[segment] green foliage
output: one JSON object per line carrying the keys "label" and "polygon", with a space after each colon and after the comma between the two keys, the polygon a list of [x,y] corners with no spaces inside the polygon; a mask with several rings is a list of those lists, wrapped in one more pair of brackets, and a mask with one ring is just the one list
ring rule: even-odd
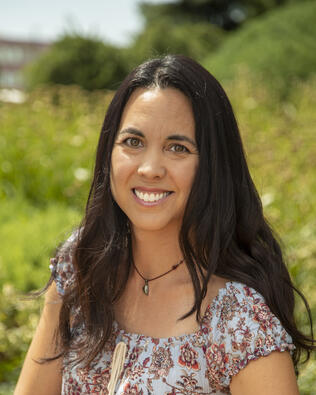
{"label": "green foliage", "polygon": [[169,53],[176,53],[190,56],[197,60],[204,58],[208,54],[216,49],[221,43],[224,37],[224,33],[220,29],[213,26],[208,23],[197,23],[187,22],[175,23],[169,18],[163,18],[149,24],[134,40],[132,44],[126,51],[126,57],[130,70],[148,58]]}
{"label": "green foliage", "polygon": [[239,70],[246,66],[252,71],[257,73],[259,77],[263,79],[273,92],[285,99],[297,79],[306,79],[316,71],[316,42],[314,38],[316,34],[316,1],[287,6],[266,14],[261,18],[257,18],[253,21],[246,24],[237,32],[230,35],[216,53],[207,56],[203,62],[204,66],[222,80],[233,78]]}
{"label": "green foliage", "polygon": [[26,70],[25,75],[27,86],[30,89],[43,84],[60,84],[67,85],[76,84],[87,90],[102,89],[115,89],[120,81],[123,79],[127,72],[122,58],[120,49],[105,43],[98,39],[93,37],[84,37],[77,34],[66,34],[54,43],[52,47],[48,50]]}
{"label": "green foliage", "polygon": [[75,209],[53,202],[45,209],[38,209],[21,199],[13,199],[9,201],[6,200],[1,202],[0,211],[0,220],[1,224],[0,231],[0,286],[8,282],[14,284],[15,288],[20,290],[26,292],[42,287],[48,281],[50,274],[48,269],[49,263],[49,257],[53,256],[55,248],[61,242],[71,233],[71,228],[78,224],[80,220],[78,213]]}
{"label": "green foliage", "polygon": [[[274,1],[257,0],[253,2],[245,0],[234,4],[228,1],[218,4],[207,2],[184,1],[170,4],[143,4],[139,7],[147,20],[144,30],[134,37],[130,45],[125,48],[119,48],[103,42],[97,37],[85,37],[77,33],[67,33],[63,36],[35,62],[25,70],[26,85],[29,91],[40,85],[78,85],[87,90],[104,89],[115,89],[131,69],[148,58],[171,53],[181,53],[200,61],[220,79],[229,79],[236,75],[237,71],[245,65],[259,74],[269,82],[271,88],[285,98],[292,86],[292,79],[305,79],[315,71],[316,47],[314,38],[316,31],[316,2],[302,1],[298,4],[295,0]],[[216,26],[216,19],[241,12],[240,8],[246,10],[246,17],[251,20],[231,34]],[[279,6],[285,3],[296,3],[285,6]],[[213,16],[214,20],[207,17],[208,13]],[[273,11],[266,12],[267,8]],[[257,17],[258,13],[264,16]]]}
{"label": "green foliage", "polygon": [[11,284],[7,283],[0,289],[0,394],[9,394],[13,389],[13,383],[17,380],[19,372],[39,319],[39,314],[41,303],[39,299],[34,300],[22,300],[23,295],[17,291]]}
{"label": "green foliage", "polygon": [[[0,288],[0,333],[0,377],[3,382],[0,386],[0,393],[8,394],[16,377],[27,348],[33,334],[39,311],[37,306],[17,301],[17,289],[22,292],[43,287],[49,276],[49,259],[58,243],[66,238],[83,214],[83,202],[87,198],[89,179],[79,183],[73,172],[78,168],[91,169],[98,135],[109,98],[101,92],[90,95],[75,87],[57,87],[47,90],[39,90],[30,95],[27,102],[21,105],[0,104],[0,121],[5,125],[0,140],[0,159],[2,194],[0,209]],[[316,186],[315,168],[316,148],[314,141],[316,118],[316,77],[295,85],[285,101],[280,101],[277,95],[272,95],[261,78],[244,71],[234,79],[224,84],[236,112],[252,175],[262,199],[265,216],[282,238],[285,246],[284,252],[294,283],[306,296],[310,304],[314,322],[316,322],[316,295],[314,281],[316,274],[316,227],[314,219]],[[316,380],[316,358],[302,367],[299,382],[302,395],[313,395],[312,385]],[[298,300],[296,315],[301,328],[308,334],[308,324],[303,304]],[[26,187],[29,179],[35,179],[31,187]],[[31,160],[34,164],[32,173],[29,164]],[[51,159],[51,165],[42,166]]]}
{"label": "green foliage", "polygon": [[228,30],[237,29],[245,20],[247,21],[274,8],[282,6],[289,3],[297,2],[302,3],[303,0],[238,0],[238,2],[234,2],[230,0],[222,0],[218,1],[206,0],[180,0],[164,3],[150,3],[146,1],[140,3],[139,7],[140,11],[145,19],[147,24],[149,24],[158,19],[167,17],[171,17],[173,22],[185,21],[206,22],[214,23],[224,30]]}
{"label": "green foliage", "polygon": [[[238,74],[236,79],[225,86],[237,115],[251,172],[263,203],[265,216],[282,239],[284,243],[284,252],[289,264],[290,271],[298,287],[304,290],[313,307],[312,312],[316,318],[316,293],[313,289],[312,274],[316,276],[316,226],[314,216],[316,205],[314,197],[316,193],[315,161],[316,155],[316,146],[314,142],[316,114],[313,110],[316,104],[316,77],[306,82],[297,84],[286,101],[278,101],[276,97],[271,96],[269,91],[257,77],[248,73],[247,75]],[[303,306],[297,306],[301,314],[304,310]]]}
{"label": "green foliage", "polygon": [[13,381],[15,382],[8,382],[0,383],[0,395],[13,395],[15,386],[15,385],[17,379]]}
{"label": "green foliage", "polygon": [[[72,84],[78,84],[89,90],[97,88],[111,88],[124,77],[127,71],[146,58],[167,53],[184,53],[198,60],[205,58],[204,65],[219,78],[224,80],[225,87],[236,111],[252,175],[262,199],[265,215],[284,242],[284,252],[294,284],[307,296],[315,324],[316,320],[316,295],[314,281],[316,274],[316,228],[314,219],[316,186],[315,168],[316,148],[314,141],[316,118],[316,78],[312,78],[316,61],[315,40],[316,2],[305,2],[299,5],[283,8],[245,25],[242,29],[224,41],[223,33],[210,25],[156,18],[134,41],[130,48],[122,51],[93,39],[66,35],[28,71],[30,87],[57,82],[71,86],[38,87],[29,94],[26,102],[20,105],[0,103],[0,122],[2,127],[0,139],[0,365],[0,394],[13,393],[13,388],[37,323],[40,311],[41,301],[22,301],[19,297],[22,293],[43,287],[50,276],[48,265],[55,248],[81,219],[91,180],[96,145],[106,108],[112,95],[103,91],[88,92]],[[313,386],[316,380],[316,360],[314,355],[311,362],[302,366],[299,378],[300,394],[313,395]],[[303,303],[297,298],[296,314],[300,327],[308,334],[308,321]],[[264,6],[271,2],[261,1]]]}
{"label": "green foliage", "polygon": [[41,302],[39,299],[25,300],[27,292],[42,289],[50,277],[49,258],[54,256],[56,247],[68,237],[74,227],[79,223],[80,219],[78,212],[70,207],[66,207],[60,204],[52,203],[45,209],[38,209],[21,199],[2,200],[0,207],[0,303],[0,394],[6,395],[13,392],[13,387],[18,377],[26,353],[34,333],[39,318]]}
{"label": "green foliage", "polygon": [[[225,84],[225,88],[236,112],[252,176],[262,200],[265,216],[283,242],[283,251],[290,273],[295,285],[301,290],[306,297],[311,308],[314,326],[316,322],[316,292],[315,288],[316,268],[316,225],[315,220],[316,202],[314,198],[316,191],[315,161],[316,155],[315,135],[316,115],[314,109],[316,105],[316,77],[305,82],[301,82],[294,85],[292,90],[285,101],[279,101],[278,95],[271,96],[270,89],[265,86],[265,81],[258,79],[257,75],[245,71],[237,74],[235,79]],[[315,395],[314,386],[316,379],[316,357],[313,353],[310,363],[303,365],[299,368],[300,373],[298,382],[301,395]],[[310,330],[305,307],[301,299],[297,297],[296,316],[299,326],[308,335]]]}
{"label": "green foliage", "polygon": [[298,382],[300,391],[300,395],[315,395],[316,369],[316,359],[314,354],[308,365],[305,366],[299,376],[299,378]]}
{"label": "green foliage", "polygon": [[87,194],[93,169],[93,163],[97,139],[100,132],[106,108],[112,95],[101,91],[89,94],[78,87],[74,86],[64,87],[58,85],[46,90],[39,87],[29,95],[27,102],[18,105],[0,102],[0,122],[2,126],[2,132],[0,136],[0,198],[12,198],[16,196],[22,196],[35,205],[44,206],[53,201],[57,201],[83,208]]}

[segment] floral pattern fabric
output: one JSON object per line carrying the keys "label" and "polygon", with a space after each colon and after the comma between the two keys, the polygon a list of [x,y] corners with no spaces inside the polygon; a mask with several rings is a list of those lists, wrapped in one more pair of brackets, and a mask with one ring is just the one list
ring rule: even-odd
{"label": "floral pattern fabric", "polygon": [[[180,336],[165,338],[154,338],[140,334],[124,332],[114,320],[112,334],[103,351],[87,369],[79,365],[73,366],[67,361],[74,356],[71,352],[64,360],[63,367],[62,394],[108,394],[107,386],[110,380],[112,356],[116,345],[122,341],[126,343],[127,349],[123,370],[116,385],[115,394],[120,395],[159,395],[175,395],[230,394],[229,386],[232,378],[251,361],[275,351],[293,351],[295,347],[290,336],[284,329],[277,318],[270,310],[263,298],[256,290],[239,282],[229,281],[220,291],[206,309],[200,328],[197,332]],[[66,288],[73,282],[73,270],[69,248],[61,251],[51,262],[50,268],[53,274],[59,294],[63,295]]]}

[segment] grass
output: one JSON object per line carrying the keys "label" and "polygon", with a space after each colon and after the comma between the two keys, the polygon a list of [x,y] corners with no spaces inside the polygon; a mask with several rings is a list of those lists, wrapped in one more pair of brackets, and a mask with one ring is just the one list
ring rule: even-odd
{"label": "grass", "polygon": [[[0,394],[10,394],[12,390],[39,316],[40,304],[18,301],[19,293],[43,287],[49,276],[48,264],[57,244],[68,236],[73,226],[80,221],[88,191],[98,136],[111,93],[99,92],[89,94],[76,87],[58,87],[49,89],[41,88],[32,93],[24,104],[10,104],[0,103],[0,120],[4,132],[0,137],[0,267]],[[316,276],[316,238],[315,209],[316,179],[315,174],[316,146],[314,142],[315,128],[316,78],[295,85],[285,101],[273,96],[262,80],[245,69],[235,79],[225,83],[225,88],[233,104],[241,130],[250,169],[263,203],[265,216],[283,240],[285,257],[294,282],[306,295],[310,304],[313,317],[316,323],[316,291],[314,283]],[[299,382],[301,395],[314,395],[311,383],[316,382],[316,361],[314,356],[312,361],[302,367]],[[297,303],[296,315],[302,329],[307,330],[307,322],[302,303]]]}

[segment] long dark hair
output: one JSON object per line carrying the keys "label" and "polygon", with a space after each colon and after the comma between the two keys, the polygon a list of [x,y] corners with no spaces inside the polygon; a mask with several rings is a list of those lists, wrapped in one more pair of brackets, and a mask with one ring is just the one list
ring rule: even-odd
{"label": "long dark hair", "polygon": [[[201,320],[201,303],[206,294],[207,284],[213,274],[248,285],[263,295],[268,306],[291,336],[296,347],[292,357],[296,367],[304,349],[307,353],[307,360],[314,346],[311,314],[306,299],[292,284],[280,247],[281,242],[264,217],[261,201],[248,169],[237,123],[230,103],[221,85],[207,70],[190,58],[180,55],[168,55],[142,63],[126,77],[118,89],[107,111],[98,143],[93,179],[86,207],[85,215],[78,229],[78,235],[72,249],[72,260],[75,271],[75,280],[64,296],[60,315],[59,330],[63,355],[74,349],[78,350],[76,362],[84,361],[87,366],[104,347],[111,335],[114,316],[114,304],[120,297],[125,287],[130,270],[131,242],[127,217],[113,199],[110,188],[111,153],[123,110],[133,91],[139,87],[176,88],[189,98],[192,105],[195,122],[196,138],[199,154],[199,164],[187,203],[179,238],[179,243],[194,286],[195,303],[192,309],[179,319],[183,319],[196,312],[197,321]],[[294,318],[294,290],[301,296],[306,306],[311,328],[311,337],[306,336],[298,330]],[[76,341],[76,324],[70,320],[74,311],[79,311],[78,325],[84,325],[84,336],[81,341]],[[198,271],[203,279],[202,285],[199,280]]]}

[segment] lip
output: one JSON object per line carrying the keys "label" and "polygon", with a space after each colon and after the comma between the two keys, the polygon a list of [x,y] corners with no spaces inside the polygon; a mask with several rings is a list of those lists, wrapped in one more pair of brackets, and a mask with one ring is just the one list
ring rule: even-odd
{"label": "lip", "polygon": [[172,191],[164,189],[153,188],[143,187],[135,187],[131,189],[133,190],[137,189],[139,191],[149,192],[153,193],[157,193],[172,192]]}
{"label": "lip", "polygon": [[[158,189],[154,189],[146,188],[148,189],[137,188],[133,188],[131,191],[133,196],[137,203],[141,204],[140,205],[149,207],[154,206],[158,206],[164,203],[166,199],[168,199],[172,194],[173,193],[170,191]],[[164,197],[158,201],[152,202],[146,202],[137,197],[137,196],[134,191],[134,189],[135,189],[148,192],[161,192],[159,193],[166,192],[171,192],[171,193]]]}

